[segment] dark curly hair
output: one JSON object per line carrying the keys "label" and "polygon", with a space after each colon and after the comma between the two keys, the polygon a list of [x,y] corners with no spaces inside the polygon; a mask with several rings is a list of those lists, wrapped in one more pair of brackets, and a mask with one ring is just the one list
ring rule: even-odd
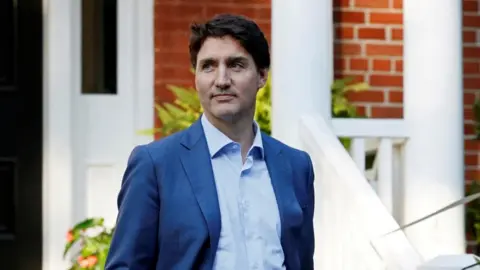
{"label": "dark curly hair", "polygon": [[269,45],[264,34],[255,22],[252,20],[240,15],[225,14],[221,14],[214,17],[208,21],[202,24],[194,23],[190,26],[191,32],[190,40],[189,44],[190,60],[192,67],[196,69],[197,60],[197,56],[205,40],[209,37],[219,37],[230,36],[238,41],[241,45],[252,57],[258,70],[266,69],[270,68],[270,58]]}

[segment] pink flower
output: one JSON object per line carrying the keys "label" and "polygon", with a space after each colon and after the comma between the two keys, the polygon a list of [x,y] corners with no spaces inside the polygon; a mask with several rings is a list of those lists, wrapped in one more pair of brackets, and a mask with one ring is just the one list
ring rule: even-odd
{"label": "pink flower", "polygon": [[74,239],[74,238],[72,230],[70,230],[67,232],[66,239],[68,243],[69,243],[73,241]]}
{"label": "pink flower", "polygon": [[77,259],[78,264],[83,268],[88,268],[92,267],[98,262],[98,258],[96,256],[92,255],[89,256],[85,258],[83,256],[79,256]]}

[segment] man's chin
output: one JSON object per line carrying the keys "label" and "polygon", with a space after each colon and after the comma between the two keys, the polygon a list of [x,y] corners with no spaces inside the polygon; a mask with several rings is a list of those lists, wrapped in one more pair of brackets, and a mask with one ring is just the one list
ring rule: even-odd
{"label": "man's chin", "polygon": [[216,118],[221,119],[228,122],[231,122],[237,119],[239,116],[240,115],[238,111],[236,110],[220,110],[212,113]]}

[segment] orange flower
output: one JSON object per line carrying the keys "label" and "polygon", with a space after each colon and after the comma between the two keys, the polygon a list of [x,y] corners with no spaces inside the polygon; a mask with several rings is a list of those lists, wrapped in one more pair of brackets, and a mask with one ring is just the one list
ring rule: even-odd
{"label": "orange flower", "polygon": [[67,232],[66,239],[68,243],[69,243],[73,241],[74,239],[74,238],[72,230],[70,230]]}
{"label": "orange flower", "polygon": [[96,256],[92,255],[89,256],[85,258],[83,256],[79,256],[77,259],[78,264],[83,268],[88,268],[92,267],[98,262],[98,258]]}

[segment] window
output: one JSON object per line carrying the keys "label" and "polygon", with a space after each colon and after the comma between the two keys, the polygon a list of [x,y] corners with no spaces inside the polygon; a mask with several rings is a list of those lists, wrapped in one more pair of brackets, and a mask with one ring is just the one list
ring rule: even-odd
{"label": "window", "polygon": [[117,94],[117,0],[82,0],[82,94]]}

